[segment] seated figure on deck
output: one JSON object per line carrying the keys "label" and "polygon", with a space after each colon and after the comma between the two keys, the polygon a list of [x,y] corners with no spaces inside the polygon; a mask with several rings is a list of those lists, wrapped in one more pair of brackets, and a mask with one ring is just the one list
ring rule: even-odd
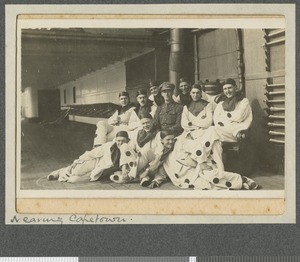
{"label": "seated figure on deck", "polygon": [[47,180],[58,180],[61,182],[68,182],[72,183],[80,181],[94,181],[98,180],[102,177],[107,177],[112,174],[118,171],[124,172],[125,168],[124,167],[130,159],[136,159],[136,154],[130,148],[128,145],[129,139],[127,131],[120,131],[116,134],[115,141],[108,142],[100,146],[95,148],[90,151],[87,151],[72,163],[70,166],[54,171],[47,176]]}
{"label": "seated figure on deck", "polygon": [[155,123],[159,130],[164,131],[170,131],[176,136],[180,135],[181,134],[183,130],[181,126],[181,119],[183,107],[183,105],[177,103],[172,99],[174,88],[175,88],[174,84],[173,84],[169,82],[165,82],[161,84],[161,93],[165,101],[162,105],[157,108],[154,118]]}
{"label": "seated figure on deck", "polygon": [[129,120],[129,128],[130,130],[134,130],[139,128],[141,127],[140,116],[144,114],[151,114],[152,118],[154,116],[156,109],[156,107],[154,106],[152,101],[148,99],[146,90],[144,89],[140,89],[137,91],[136,98],[138,103],[134,111],[133,111]]}
{"label": "seated figure on deck", "polygon": [[97,124],[97,128],[95,134],[94,143],[94,147],[100,146],[108,141],[112,141],[118,131],[129,131],[129,128],[130,129],[128,125],[130,120],[131,115],[135,109],[134,105],[130,103],[129,93],[127,92],[120,92],[119,95],[119,99],[121,107],[106,121],[99,121]]}
{"label": "seated figure on deck", "polygon": [[158,106],[162,105],[164,102],[164,98],[162,97],[160,88],[158,83],[155,79],[154,81],[150,81],[149,86],[150,93],[149,100],[153,102],[154,107],[154,111],[156,110]]}
{"label": "seated figure on deck", "polygon": [[188,136],[193,139],[200,137],[206,129],[212,125],[213,121],[213,111],[211,103],[202,99],[202,92],[201,88],[199,84],[194,84],[191,89],[190,93],[192,100],[187,106],[184,106],[181,121],[181,125],[184,130],[182,136],[186,137]]}
{"label": "seated figure on deck", "polygon": [[222,147],[221,142],[236,142],[240,139],[241,131],[248,129],[252,121],[252,110],[248,99],[243,97],[241,93],[238,90],[234,80],[228,78],[223,86],[223,93],[224,101],[219,102],[214,112],[214,126],[209,127],[204,133],[203,135],[192,142],[188,141],[183,146],[185,151],[191,154],[190,157],[199,163],[204,162],[210,157],[216,162],[219,170],[224,171],[224,166],[222,160]]}
{"label": "seated figure on deck", "polygon": [[117,183],[126,183],[135,179],[139,179],[141,186],[145,187],[154,188],[158,187],[167,180],[167,175],[163,169],[162,166],[167,156],[173,151],[175,140],[174,134],[170,131],[160,131],[154,139],[155,147],[145,147],[137,154],[137,158],[128,167],[128,177],[122,177],[115,174],[111,176],[111,180]]}

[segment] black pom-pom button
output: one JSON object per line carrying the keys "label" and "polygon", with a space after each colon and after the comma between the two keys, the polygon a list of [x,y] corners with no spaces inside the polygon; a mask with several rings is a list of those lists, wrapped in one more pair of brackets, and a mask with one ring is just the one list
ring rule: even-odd
{"label": "black pom-pom button", "polygon": [[227,113],[227,117],[230,118],[231,118],[232,115],[229,113]]}
{"label": "black pom-pom button", "polygon": [[208,140],[205,144],[206,147],[209,147],[210,146],[210,142]]}
{"label": "black pom-pom button", "polygon": [[130,162],[129,165],[131,167],[133,167],[134,163],[132,162]]}
{"label": "black pom-pom button", "polygon": [[192,126],[192,122],[188,122],[188,126]]}
{"label": "black pom-pom button", "polygon": [[131,152],[129,151],[127,151],[126,154],[126,156],[131,156]]}
{"label": "black pom-pom button", "polygon": [[231,187],[232,186],[231,182],[228,181],[224,184],[228,187]]}
{"label": "black pom-pom button", "polygon": [[201,150],[197,150],[196,153],[197,156],[201,156],[202,153]]}
{"label": "black pom-pom button", "polygon": [[219,178],[214,178],[213,181],[214,184],[218,184],[219,182]]}

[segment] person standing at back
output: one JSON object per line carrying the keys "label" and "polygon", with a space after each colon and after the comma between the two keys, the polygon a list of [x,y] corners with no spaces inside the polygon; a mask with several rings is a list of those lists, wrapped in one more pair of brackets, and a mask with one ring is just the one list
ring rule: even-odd
{"label": "person standing at back", "polygon": [[164,104],[158,107],[155,114],[154,119],[155,122],[160,131],[171,131],[176,136],[180,135],[183,131],[182,127],[181,126],[181,118],[183,109],[183,105],[181,104],[176,103],[173,99],[173,92],[175,88],[174,84],[173,84],[169,82],[165,82],[161,84],[161,93],[164,99]]}

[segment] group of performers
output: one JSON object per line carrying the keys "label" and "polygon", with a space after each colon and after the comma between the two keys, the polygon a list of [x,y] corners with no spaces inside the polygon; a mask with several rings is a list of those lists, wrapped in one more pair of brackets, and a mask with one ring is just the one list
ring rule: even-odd
{"label": "group of performers", "polygon": [[222,142],[237,142],[241,136],[241,132],[248,129],[252,121],[252,110],[249,102],[239,90],[234,80],[229,78],[225,81],[221,95],[214,97],[207,95],[200,84],[191,85],[184,79],[180,79],[179,87],[180,91],[178,96],[173,95],[175,87],[171,82],[165,82],[160,85],[154,81],[150,83],[150,97],[144,89],[138,90],[136,97],[137,105],[131,104],[128,92],[119,93],[120,108],[106,121],[98,121],[95,136],[93,149],[84,153],[69,166],[55,171],[47,176],[48,180],[56,180],[73,183],[80,181],[101,181],[105,176],[115,183],[133,183],[138,182],[143,187],[156,188],[169,179],[176,186],[180,188],[190,188],[206,190],[217,189],[256,189],[257,185],[253,180],[239,174],[225,171],[222,159]]}

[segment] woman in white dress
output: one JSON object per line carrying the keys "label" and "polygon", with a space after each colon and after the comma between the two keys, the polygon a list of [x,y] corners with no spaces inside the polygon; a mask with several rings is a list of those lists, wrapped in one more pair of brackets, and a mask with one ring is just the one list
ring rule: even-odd
{"label": "woman in white dress", "polygon": [[127,92],[120,92],[119,95],[119,100],[121,107],[106,121],[101,120],[97,124],[97,129],[95,133],[94,143],[94,147],[100,146],[101,145],[109,141],[112,141],[117,133],[120,131],[130,131],[128,126],[131,116],[134,111],[135,107],[130,102],[129,93]]}

